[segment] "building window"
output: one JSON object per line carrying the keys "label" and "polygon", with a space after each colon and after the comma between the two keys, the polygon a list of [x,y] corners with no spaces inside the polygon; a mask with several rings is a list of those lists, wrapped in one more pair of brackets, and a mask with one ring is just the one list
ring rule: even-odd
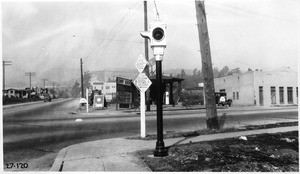
{"label": "building window", "polygon": [[284,102],[284,87],[279,87],[279,94],[280,104],[283,104]]}
{"label": "building window", "polygon": [[235,92],[233,92],[233,100],[235,100]]}
{"label": "building window", "polygon": [[276,104],[276,89],[273,85],[270,90],[271,90],[271,104]]}
{"label": "building window", "polygon": [[260,106],[264,106],[264,99],[263,86],[259,86],[259,104]]}
{"label": "building window", "polygon": [[110,87],[108,86],[106,86],[106,89],[110,89]]}
{"label": "building window", "polygon": [[239,100],[239,92],[236,92],[236,100]]}
{"label": "building window", "polygon": [[289,104],[293,104],[293,88],[291,87],[287,87],[287,92],[288,102]]}

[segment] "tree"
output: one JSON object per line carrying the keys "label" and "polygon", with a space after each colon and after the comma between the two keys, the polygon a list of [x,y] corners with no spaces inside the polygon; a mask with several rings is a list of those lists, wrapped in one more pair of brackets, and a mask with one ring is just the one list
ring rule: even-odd
{"label": "tree", "polygon": [[186,76],[186,74],[184,70],[182,68],[181,72],[180,77],[184,79]]}
{"label": "tree", "polygon": [[241,71],[239,67],[236,68],[231,70],[232,74],[237,74],[241,73]]}
{"label": "tree", "polygon": [[187,83],[187,77],[185,72],[182,68],[180,76],[183,80],[184,78],[184,81],[182,83],[182,87],[184,90],[187,86],[188,81]]}
{"label": "tree", "polygon": [[197,69],[196,67],[193,71],[193,76],[196,77],[197,75]]}
{"label": "tree", "polygon": [[71,93],[72,97],[78,97],[78,96],[80,93],[80,84],[76,81],[72,88]]}
{"label": "tree", "polygon": [[91,86],[90,82],[91,78],[91,73],[89,71],[85,71],[83,77],[83,84],[84,88],[90,88]]}
{"label": "tree", "polygon": [[213,77],[215,78],[220,77],[220,73],[218,69],[218,67],[214,67],[213,70]]}
{"label": "tree", "polygon": [[224,66],[221,70],[219,74],[219,77],[223,77],[228,75],[229,73],[229,67],[228,66]]}
{"label": "tree", "polygon": [[197,73],[197,78],[201,79],[202,82],[203,78],[202,74],[200,70],[198,70]]}

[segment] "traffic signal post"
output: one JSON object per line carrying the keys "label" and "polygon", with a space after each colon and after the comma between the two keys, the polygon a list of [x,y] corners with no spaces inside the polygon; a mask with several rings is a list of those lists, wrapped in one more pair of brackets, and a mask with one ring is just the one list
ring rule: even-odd
{"label": "traffic signal post", "polygon": [[156,102],[157,104],[157,139],[156,146],[154,152],[154,156],[159,157],[163,157],[168,155],[168,151],[164,144],[163,137],[163,117],[162,102],[163,98],[162,85],[162,63],[164,52],[165,47],[166,49],[166,34],[165,32],[166,28],[166,24],[162,23],[158,20],[153,23],[149,23],[149,30],[140,33],[142,37],[146,38],[150,40],[150,45],[153,51],[154,57],[156,61],[156,66],[157,94]]}

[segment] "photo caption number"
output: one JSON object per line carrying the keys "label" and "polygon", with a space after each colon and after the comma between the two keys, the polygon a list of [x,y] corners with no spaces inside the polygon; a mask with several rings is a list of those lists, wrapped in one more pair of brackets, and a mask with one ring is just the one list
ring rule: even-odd
{"label": "photo caption number", "polygon": [[28,168],[28,163],[7,163],[5,164],[7,169],[16,168]]}

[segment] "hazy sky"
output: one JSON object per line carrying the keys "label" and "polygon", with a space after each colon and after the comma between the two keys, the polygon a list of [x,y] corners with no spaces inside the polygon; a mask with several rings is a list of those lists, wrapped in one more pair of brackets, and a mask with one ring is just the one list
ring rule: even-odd
{"label": "hazy sky", "polygon": [[[50,69],[56,66],[64,66],[68,68],[79,68],[79,60],[83,57],[85,70],[102,70],[106,68],[133,68],[136,60],[140,54],[144,54],[144,46],[143,39],[139,33],[144,30],[143,15],[143,0],[128,1],[109,0],[105,1],[92,1],[88,2],[72,1],[40,1],[34,2],[24,1],[16,2],[2,1],[2,50],[3,60],[10,60],[14,64],[7,69],[8,73],[23,74],[30,71],[38,73],[46,69]],[[213,65],[221,68],[227,64],[230,68],[240,67],[243,71],[249,67],[253,69],[268,69],[288,66],[297,71],[297,58],[299,60],[300,0],[206,0],[205,2]],[[167,24],[167,44],[163,64],[163,69],[180,68],[200,68],[201,64],[195,6],[195,0],[155,0],[161,20]],[[155,8],[153,0],[148,0],[148,22],[155,21]],[[152,58],[152,49],[148,53]]]}

